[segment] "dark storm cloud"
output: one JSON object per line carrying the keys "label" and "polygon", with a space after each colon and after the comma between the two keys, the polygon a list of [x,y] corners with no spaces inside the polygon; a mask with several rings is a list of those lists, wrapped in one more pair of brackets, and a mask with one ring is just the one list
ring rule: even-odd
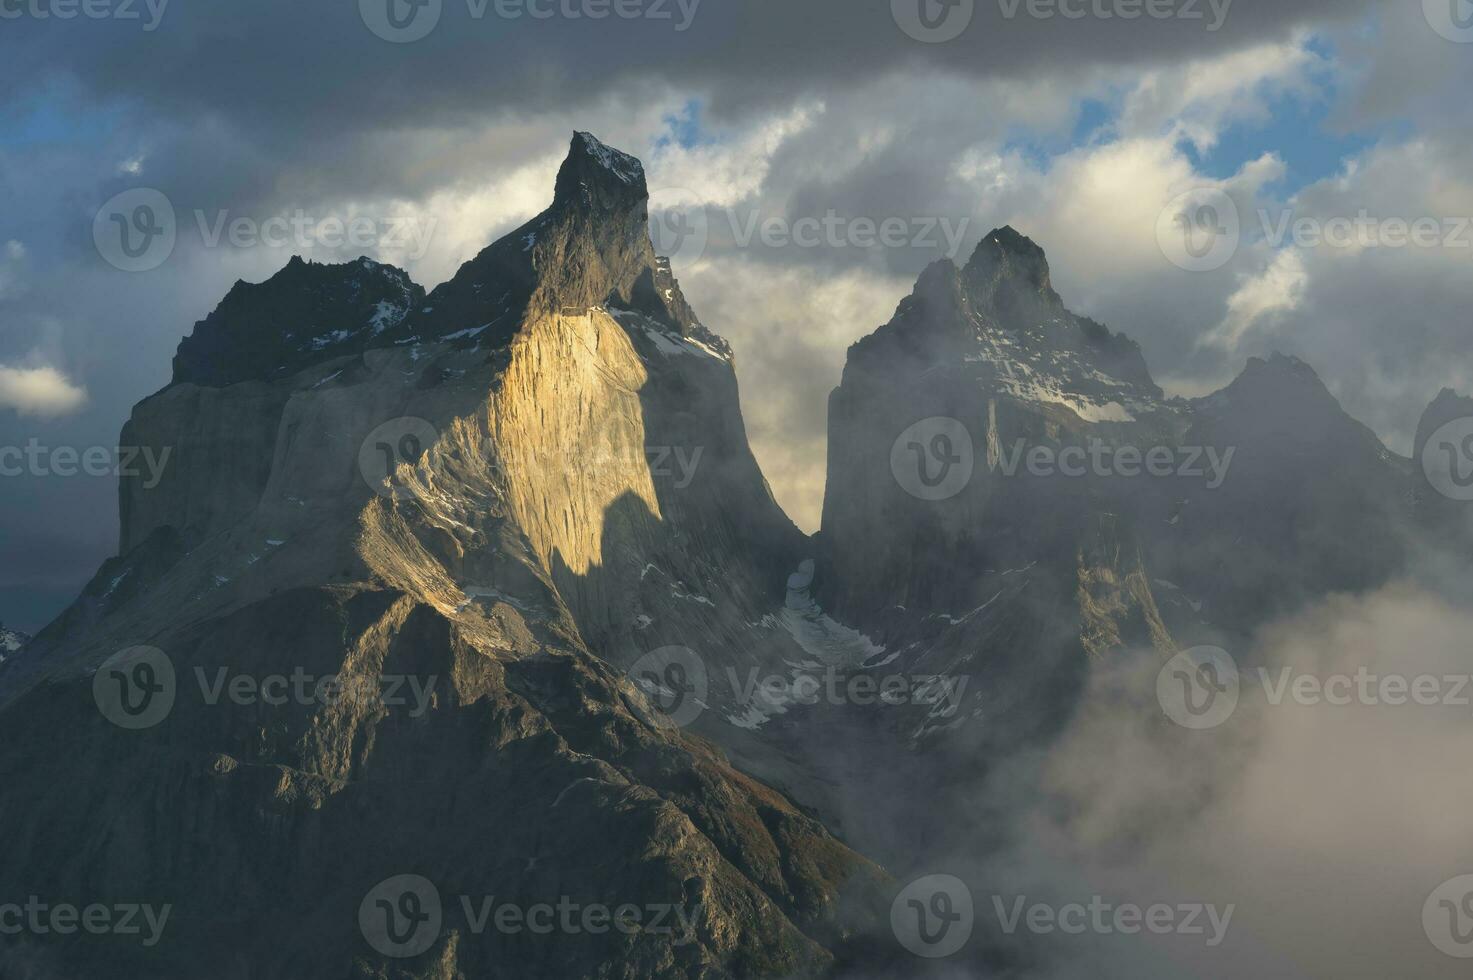
{"label": "dark storm cloud", "polygon": [[[337,209],[347,202],[426,201],[443,191],[457,201],[520,169],[549,165],[576,125],[646,156],[660,114],[691,99],[701,104],[699,135],[743,134],[798,105],[822,105],[811,121],[774,142],[765,177],[734,206],[737,217],[935,217],[968,222],[959,261],[988,229],[1031,209],[1006,194],[989,210],[955,171],[973,145],[1001,146],[1022,125],[1032,142],[1068,147],[1078,116],[1077,100],[1159,69],[1291,37],[1299,26],[1347,25],[1336,36],[1351,51],[1370,0],[1234,0],[1219,31],[1207,31],[1213,7],[1199,0],[1205,20],[1034,19],[1026,3],[1008,20],[1002,0],[977,0],[970,26],[950,43],[924,44],[903,34],[887,1],[661,3],[669,19],[513,19],[469,16],[466,0],[445,0],[437,28],[420,41],[395,45],[372,34],[354,0],[319,3],[169,1],[154,30],[145,30],[150,7],[134,0],[142,20],[0,18],[0,247],[14,238],[29,252],[22,287],[0,295],[0,365],[38,356],[88,389],[86,411],[62,422],[0,414],[0,444],[22,444],[33,436],[87,446],[113,443],[130,406],[166,382],[173,347],[239,277],[258,281],[283,265],[291,250],[193,254],[185,246],[158,272],[130,277],[100,263],[89,236],[93,214],[109,195],[141,183],[165,189],[187,224],[194,209],[263,218],[280,208]],[[740,248],[717,234],[702,271],[678,268],[702,316],[736,343],[750,427],[785,505],[813,517],[821,490],[825,399],[848,344],[886,320],[920,268],[943,253],[936,248]],[[1211,326],[1217,312],[1200,279],[1090,281],[1101,253],[1068,248],[1062,220],[1038,238],[1051,251],[1071,305],[1138,335],[1158,370],[1185,362],[1193,333]],[[82,580],[115,545],[115,489],[95,479],[53,494],[0,482],[0,533],[13,548],[26,528],[25,566],[36,581]],[[1427,31],[1415,12],[1399,19],[1396,52],[1364,59],[1367,77],[1410,59],[1451,100],[1467,47],[1442,43],[1427,57]],[[1345,125],[1394,112],[1394,105],[1365,101],[1344,111]],[[56,609],[0,614],[35,628]],[[52,0],[0,0],[4,12],[45,8]],[[1185,325],[1162,313],[1163,296],[1195,318]],[[449,270],[483,243],[467,237],[464,255],[441,256]],[[670,179],[657,156],[649,160],[654,187]],[[78,535],[92,542],[91,561],[71,549]],[[411,269],[430,286],[448,271]],[[1231,282],[1206,290],[1220,299]]]}
{"label": "dark storm cloud", "polygon": [[9,24],[12,80],[37,80],[59,70],[77,76],[96,98],[129,97],[178,115],[215,111],[253,126],[288,117],[316,123],[320,134],[412,123],[455,121],[493,110],[542,111],[590,97],[623,81],[650,79],[715,89],[722,104],[786,96],[794,87],[828,86],[898,68],[941,68],[974,76],[1037,75],[1062,66],[1168,63],[1280,36],[1296,25],[1355,15],[1372,4],[1339,0],[1170,0],[1182,15],[1164,19],[1070,18],[1062,11],[1112,5],[1110,0],[1061,0],[1060,13],[1047,19],[1031,16],[1028,1],[977,0],[969,25],[954,41],[922,44],[901,33],[888,0],[639,0],[646,17],[568,18],[561,10],[592,5],[584,0],[528,0],[516,9],[551,8],[556,17],[498,17],[498,0],[445,0],[438,24],[425,38],[406,44],[386,43],[366,28],[357,3],[304,4],[275,0],[246,4],[206,4],[172,0],[152,32],[129,21],[96,22],[22,19]]}
{"label": "dark storm cloud", "polygon": [[[170,144],[187,163],[170,176],[228,183],[238,198],[270,191],[278,170],[308,162],[329,170],[339,193],[424,193],[427,174],[388,167],[381,153],[365,157],[371,134],[397,134],[528,117],[595,104],[615,93],[636,104],[647,85],[705,94],[716,119],[733,118],[808,91],[839,92],[892,70],[939,70],[975,77],[1043,78],[1084,67],[1159,64],[1224,51],[1284,34],[1295,25],[1327,17],[1350,17],[1370,4],[1364,0],[1232,0],[1219,30],[1206,29],[1217,19],[1208,0],[1176,0],[1170,5],[1202,19],[1038,19],[1002,0],[977,0],[970,24],[957,39],[941,44],[919,43],[900,31],[888,0],[793,2],[789,0],[630,0],[652,15],[638,18],[500,17],[496,0],[445,0],[435,30],[413,43],[390,43],[371,33],[354,2],[171,3],[164,5],[154,31],[143,20],[35,19],[6,20],[0,37],[7,104],[23,104],[48,84],[74,86],[79,103],[121,106],[140,142]],[[598,0],[532,0],[536,9],[584,8]],[[53,0],[5,0],[8,9],[44,8]],[[393,154],[413,160],[415,150],[403,140]],[[1071,11],[1086,0],[1065,0]]]}

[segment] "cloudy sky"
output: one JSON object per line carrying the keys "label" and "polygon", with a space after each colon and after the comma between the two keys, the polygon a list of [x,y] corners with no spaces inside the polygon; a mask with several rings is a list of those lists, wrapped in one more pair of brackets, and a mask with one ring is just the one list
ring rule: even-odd
{"label": "cloudy sky", "polygon": [[[325,262],[367,255],[404,266],[425,287],[545,206],[572,129],[586,129],[646,160],[655,200],[702,206],[705,247],[677,251],[675,269],[700,317],[734,344],[752,441],[781,501],[810,530],[821,506],[826,401],[850,344],[885,321],[925,264],[950,254],[963,262],[988,229],[1008,222],[1044,245],[1066,303],[1138,339],[1158,380],[1172,392],[1197,397],[1229,381],[1248,357],[1282,349],[1314,364],[1347,407],[1405,455],[1419,414],[1442,386],[1473,390],[1468,312],[1473,306],[1473,178],[1469,178],[1473,8],[1466,0],[600,0],[261,0],[232,4],[174,0],[0,0],[0,447],[112,447],[133,403],[167,383],[172,350],[237,279],[263,280],[297,253]],[[116,547],[115,481],[108,475],[66,477],[13,457],[0,482],[0,620],[32,631],[51,619]],[[98,250],[93,220],[114,195],[161,193],[176,217],[174,249],[154,268]],[[352,242],[334,230],[358,218]]]}

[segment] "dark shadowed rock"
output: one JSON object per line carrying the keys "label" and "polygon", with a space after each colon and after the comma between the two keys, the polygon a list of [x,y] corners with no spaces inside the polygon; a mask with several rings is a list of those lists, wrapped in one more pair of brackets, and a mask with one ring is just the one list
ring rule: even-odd
{"label": "dark shadowed rock", "polygon": [[262,284],[237,282],[218,307],[181,342],[174,361],[174,382],[221,387],[252,379],[270,380],[294,373],[309,364],[372,346],[420,303],[425,293],[402,270],[364,258],[342,265],[321,265],[293,257],[286,267]]}

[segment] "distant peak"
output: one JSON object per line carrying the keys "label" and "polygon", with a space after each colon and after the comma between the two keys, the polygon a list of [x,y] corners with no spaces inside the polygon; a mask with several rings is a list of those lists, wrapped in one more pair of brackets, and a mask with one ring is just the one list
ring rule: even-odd
{"label": "distant peak", "polygon": [[961,295],[957,267],[951,259],[943,258],[930,263],[918,277],[910,298],[912,304],[918,303],[933,312],[945,311],[959,314],[962,308]]}
{"label": "distant peak", "polygon": [[983,243],[979,243],[979,250],[984,242],[995,245],[1005,251],[1020,254],[1035,254],[1041,258],[1044,254],[1043,249],[1029,237],[1020,233],[1010,225],[1005,225],[991,231],[988,235],[984,236]]}
{"label": "distant peak", "polygon": [[936,283],[944,283],[954,280],[959,270],[953,260],[945,257],[932,262],[921,272],[916,284],[917,288]]}
{"label": "distant peak", "polygon": [[237,281],[217,307],[180,342],[174,361],[173,382],[221,387],[249,380],[271,379],[320,360],[360,350],[419,306],[425,293],[404,270],[363,257],[344,263],[320,263],[293,256],[284,267],[260,283]]}
{"label": "distant peak", "polygon": [[[280,280],[290,280],[305,273],[325,277],[351,277],[362,272],[378,273],[395,279],[408,277],[405,271],[389,264],[379,262],[367,256],[343,262],[323,262],[307,259],[300,255],[293,255],[284,266],[265,280],[262,284]],[[241,284],[252,285],[240,279]]]}
{"label": "distant peak", "polygon": [[1299,405],[1313,403],[1339,408],[1338,402],[1314,369],[1298,357],[1275,352],[1267,358],[1249,357],[1244,369],[1221,394],[1232,400],[1241,400],[1258,405]]}
{"label": "distant peak", "polygon": [[1417,439],[1418,455],[1425,443],[1435,429],[1449,422],[1473,415],[1473,398],[1468,397],[1449,387],[1444,387],[1425,409],[1419,422]]}
{"label": "distant peak", "polygon": [[1464,395],[1450,387],[1443,387],[1432,403],[1433,406],[1452,404],[1460,404],[1473,402],[1473,398]]}
{"label": "distant peak", "polygon": [[1000,320],[1025,325],[1030,321],[1057,315],[1063,308],[1062,300],[1052,287],[1049,266],[1044,250],[1033,241],[1008,225],[992,231],[981,240],[963,271],[963,278],[968,296],[979,310],[990,311]]}
{"label": "distant peak", "polygon": [[1311,379],[1319,381],[1318,375],[1310,365],[1296,356],[1288,355],[1275,351],[1267,359],[1252,357],[1248,359],[1244,374],[1255,373],[1264,373],[1296,376],[1306,380]]}
{"label": "distant peak", "polygon": [[1050,273],[1046,255],[1042,247],[1010,226],[1006,225],[992,231],[981,240],[968,263],[968,269],[1001,277],[1018,279],[1035,288],[1049,289]]}

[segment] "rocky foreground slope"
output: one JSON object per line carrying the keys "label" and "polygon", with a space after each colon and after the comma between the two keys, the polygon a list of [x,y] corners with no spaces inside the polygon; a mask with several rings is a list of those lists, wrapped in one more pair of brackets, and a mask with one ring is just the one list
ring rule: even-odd
{"label": "rocky foreground slope", "polygon": [[[171,908],[162,937],[29,935],[0,949],[1,968],[63,977],[104,967],[114,976],[677,977],[818,975],[869,914],[882,873],[779,793],[734,769],[711,743],[683,734],[612,662],[622,648],[725,644],[725,634],[783,602],[782,575],[798,561],[802,539],[774,503],[745,443],[728,347],[696,321],[646,237],[645,180],[638,161],[578,134],[547,212],[470,261],[453,280],[426,296],[400,271],[365,260],[344,266],[291,265],[262,285],[240,284],[180,347],[174,383],[135,408],[124,442],[173,451],[158,486],[126,480],[121,489],[122,547],[68,612],[0,674],[1,893]],[[484,909],[564,904],[596,912],[550,934],[498,924]]]}

